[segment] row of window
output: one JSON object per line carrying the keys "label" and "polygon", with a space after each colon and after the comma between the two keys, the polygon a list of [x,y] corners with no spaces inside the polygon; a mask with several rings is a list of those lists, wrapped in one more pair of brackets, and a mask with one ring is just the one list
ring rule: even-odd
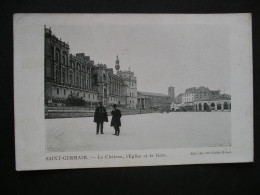
{"label": "row of window", "polygon": [[[73,81],[73,77],[70,73],[69,77],[68,84],[73,85],[73,82],[75,86],[81,86],[84,88],[88,87],[89,88],[91,84],[91,78],[87,78],[85,81],[85,78],[82,78],[82,85],[81,85],[80,81],[80,77],[78,76],[76,76],[76,78],[74,82]],[[62,72],[61,83],[65,84],[66,82],[66,76],[65,71]],[[58,81],[59,81],[59,76],[60,76],[58,71],[56,71],[55,80]]]}
{"label": "row of window", "polygon": [[[62,64],[67,65],[67,54],[68,53],[64,52],[62,54]],[[58,49],[57,49],[55,53],[55,60],[58,64],[60,61],[60,53]]]}
{"label": "row of window", "polygon": [[130,97],[134,97],[134,92],[130,92]]}
{"label": "row of window", "polygon": [[134,85],[135,84],[130,82],[129,85],[130,86],[132,86],[133,88]]}
{"label": "row of window", "polygon": [[118,99],[114,98],[111,97],[110,100],[112,101],[116,101]]}
{"label": "row of window", "polygon": [[[69,66],[80,71],[85,72],[86,72],[87,69],[87,73],[90,74],[91,74],[91,68],[88,67],[86,68],[85,65],[81,65],[78,63],[77,62],[75,67],[75,63],[72,61],[71,60],[69,65],[71,65]],[[61,63],[66,66],[68,65],[67,62],[67,53],[65,52],[63,52],[62,59]],[[56,51],[55,55],[55,59],[56,63],[59,63],[60,61],[60,55],[59,51]]]}
{"label": "row of window", "polygon": [[130,104],[134,104],[134,100],[131,101],[130,99]]}

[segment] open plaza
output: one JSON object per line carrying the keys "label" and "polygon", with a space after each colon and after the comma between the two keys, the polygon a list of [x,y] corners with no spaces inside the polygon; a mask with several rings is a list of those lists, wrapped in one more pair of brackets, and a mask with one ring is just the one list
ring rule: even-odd
{"label": "open plaza", "polygon": [[168,113],[156,113],[133,115],[123,115],[121,119],[122,123],[120,136],[113,135],[115,129],[110,126],[111,117],[109,117],[109,122],[104,124],[104,134],[96,135],[96,123],[93,122],[93,117],[92,117],[57,119],[46,119],[46,148],[47,152],[63,152],[86,151],[98,151],[121,150],[163,149],[166,148],[182,148],[205,147],[223,147],[231,145],[231,112],[172,112]]}

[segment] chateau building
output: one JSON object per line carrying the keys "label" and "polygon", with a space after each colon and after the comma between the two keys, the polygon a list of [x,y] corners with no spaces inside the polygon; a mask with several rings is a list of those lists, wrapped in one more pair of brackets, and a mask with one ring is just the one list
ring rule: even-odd
{"label": "chateau building", "polygon": [[84,56],[84,54],[76,54],[76,57],[69,53],[69,45],[56,37],[57,36],[53,35],[51,29],[45,28],[45,56],[44,60],[45,68],[45,105],[62,105],[65,99],[71,94],[81,97],[90,104],[94,103],[95,104],[98,100],[98,94],[97,89],[93,87],[92,80],[92,73],[94,65],[94,61],[90,60],[89,56]]}
{"label": "chateau building", "polygon": [[85,101],[85,105],[91,107],[96,106],[98,102],[103,102],[104,106],[108,107],[112,107],[113,104],[118,104],[122,107],[134,109],[136,108],[137,100],[137,82],[133,72],[129,70],[127,71],[121,71],[118,56],[116,58],[115,68],[117,72],[115,75],[112,68],[108,68],[106,64],[97,64],[83,53],[78,53],[75,55],[70,54],[69,44],[64,42],[56,37],[52,32],[51,29],[45,28],[45,52],[44,56],[45,76],[45,106],[60,106],[65,104],[65,100],[71,95],[81,98]]}

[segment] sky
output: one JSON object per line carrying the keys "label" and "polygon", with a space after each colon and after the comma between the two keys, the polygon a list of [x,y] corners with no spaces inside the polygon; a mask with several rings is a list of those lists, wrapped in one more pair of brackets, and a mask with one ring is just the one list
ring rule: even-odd
{"label": "sky", "polygon": [[186,88],[204,86],[212,90],[216,90],[220,89],[222,94],[223,92],[231,94],[231,74],[229,34],[229,29],[227,25],[217,24],[140,24],[119,25],[121,24],[108,25],[103,24],[90,24],[83,25],[46,25],[51,28],[53,33],[64,41],[69,42],[70,48],[70,53],[84,53],[97,63],[101,63],[106,64],[110,69],[115,67],[116,54],[118,54],[120,62],[121,70],[126,70],[130,67],[131,71],[134,71],[137,81],[137,90],[141,91],[161,93],[167,94],[169,85],[175,87],[175,95],[184,92]]}

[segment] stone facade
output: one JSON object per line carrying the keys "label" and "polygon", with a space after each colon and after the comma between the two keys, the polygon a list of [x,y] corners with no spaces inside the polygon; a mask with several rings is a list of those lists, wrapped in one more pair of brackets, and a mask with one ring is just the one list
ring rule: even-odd
{"label": "stone facade", "polygon": [[122,93],[121,100],[122,104],[126,106],[126,108],[132,109],[136,109],[137,103],[137,81],[135,75],[134,77],[134,72],[130,71],[130,68],[129,70],[125,71],[127,70],[122,71],[120,70],[117,71],[117,76],[119,76],[122,80]]}
{"label": "stone facade", "polygon": [[45,52],[44,56],[45,76],[45,106],[62,106],[67,98],[71,95],[81,98],[86,102],[85,106],[94,107],[100,102],[103,102],[104,106],[108,107],[112,107],[113,104],[118,104],[122,107],[134,109],[136,108],[137,100],[137,82],[133,72],[129,70],[127,71],[121,71],[118,57],[117,55],[115,66],[118,74],[114,74],[112,68],[108,68],[106,64],[97,64],[82,52],[75,55],[70,54],[70,49],[69,44],[64,42],[56,37],[52,32],[51,29],[45,28]]}

